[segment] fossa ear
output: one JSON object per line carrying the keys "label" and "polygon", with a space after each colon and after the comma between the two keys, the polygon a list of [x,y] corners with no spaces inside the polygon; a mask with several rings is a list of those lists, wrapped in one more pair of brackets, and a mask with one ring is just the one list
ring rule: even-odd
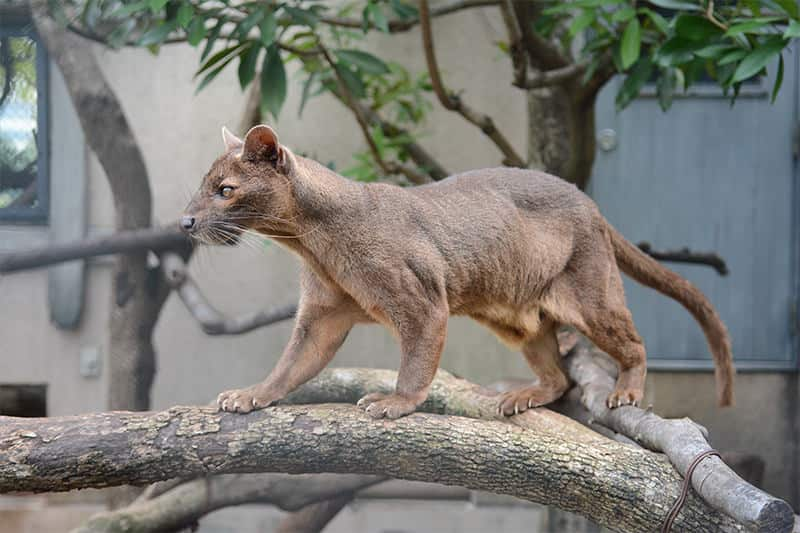
{"label": "fossa ear", "polygon": [[222,136],[226,151],[230,151],[235,149],[239,149],[243,146],[244,142],[239,138],[232,133],[224,126],[222,128]]}
{"label": "fossa ear", "polygon": [[241,158],[254,161],[263,161],[271,163],[276,166],[283,166],[286,162],[286,148],[280,145],[276,132],[268,126],[264,125],[257,125],[250,129],[246,135],[244,141],[244,146]]}

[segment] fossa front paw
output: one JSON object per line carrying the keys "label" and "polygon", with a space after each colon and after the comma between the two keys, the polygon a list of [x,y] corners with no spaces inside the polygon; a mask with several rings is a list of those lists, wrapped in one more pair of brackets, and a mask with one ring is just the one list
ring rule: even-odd
{"label": "fossa front paw", "polygon": [[357,403],[370,417],[377,419],[383,418],[392,419],[396,419],[412,413],[416,410],[417,404],[412,400],[397,394],[372,393],[361,398]]}
{"label": "fossa front paw", "polygon": [[258,409],[264,408],[280,399],[280,395],[273,393],[259,385],[255,385],[250,387],[242,389],[237,389],[223,392],[218,395],[217,404],[220,411],[230,412],[245,413]]}

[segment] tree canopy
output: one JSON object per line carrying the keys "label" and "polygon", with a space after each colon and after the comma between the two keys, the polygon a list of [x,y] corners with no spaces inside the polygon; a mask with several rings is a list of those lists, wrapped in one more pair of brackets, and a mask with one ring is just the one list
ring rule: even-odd
{"label": "tree canopy", "polygon": [[[302,83],[299,115],[309,99],[324,92],[332,93],[352,109],[364,132],[371,150],[355,155],[358,163],[347,172],[356,179],[373,180],[381,173],[403,173],[413,182],[437,172],[408,153],[432,104],[425,94],[433,89],[429,72],[411,72],[403,64],[381,58],[369,51],[365,38],[370,32],[395,33],[406,31],[420,23],[420,8],[406,0],[358,0],[335,3],[306,0],[233,2],[228,0],[72,0],[51,3],[52,13],[73,30],[113,47],[142,46],[155,53],[165,44],[182,42],[201,50],[196,77],[199,92],[227,68],[236,68],[242,90],[256,82],[260,88],[260,113],[277,118],[282,113],[288,90],[287,65],[296,63]],[[794,0],[724,2],[669,0],[577,0],[566,2],[542,0],[516,10],[521,36],[510,30],[508,40],[495,43],[511,60],[515,67],[514,86],[530,90],[578,78],[593,96],[616,73],[626,76],[615,99],[619,110],[630,104],[645,83],[654,82],[662,109],[668,110],[675,96],[701,79],[715,81],[734,101],[742,84],[765,74],[766,66],[779,57],[772,93],[773,100],[782,83],[783,53],[792,37],[800,36],[800,14]],[[477,7],[498,6],[510,17],[514,2],[483,0],[438,2],[429,12],[434,17]],[[531,74],[519,46],[536,47]],[[506,161],[520,166],[522,159],[506,153]]]}

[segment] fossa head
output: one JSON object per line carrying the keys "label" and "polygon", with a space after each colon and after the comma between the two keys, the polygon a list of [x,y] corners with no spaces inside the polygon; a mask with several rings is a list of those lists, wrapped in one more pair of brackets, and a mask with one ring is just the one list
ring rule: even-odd
{"label": "fossa head", "polygon": [[211,166],[184,212],[179,224],[183,230],[200,241],[209,244],[236,244],[244,231],[253,231],[270,234],[289,231],[294,211],[294,203],[292,195],[292,180],[295,170],[295,159],[290,150],[279,143],[277,135],[273,129],[265,125],[259,125],[250,129],[243,140],[237,137],[223,127],[222,132],[225,151]]}

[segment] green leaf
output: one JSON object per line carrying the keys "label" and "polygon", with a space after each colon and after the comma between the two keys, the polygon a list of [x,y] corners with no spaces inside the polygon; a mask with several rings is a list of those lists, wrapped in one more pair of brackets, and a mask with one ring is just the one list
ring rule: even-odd
{"label": "green leaf", "polygon": [[261,40],[264,46],[270,46],[275,40],[277,26],[277,22],[273,12],[271,11],[266,13],[260,24],[260,30]]}
{"label": "green leaf", "polygon": [[301,118],[303,111],[308,99],[310,94],[310,90],[314,82],[316,77],[316,73],[311,73],[306,80],[303,86],[300,103],[298,111],[298,118]]}
{"label": "green leaf", "polygon": [[673,37],[662,44],[656,54],[656,59],[659,65],[663,67],[679,65],[692,59],[694,51],[702,48],[703,43],[698,41],[692,41],[678,37]]}
{"label": "green leaf", "polygon": [[149,0],[149,6],[152,12],[155,13],[159,11],[165,7],[169,0]]}
{"label": "green leaf", "polygon": [[642,57],[636,64],[624,81],[616,97],[615,102],[617,110],[620,111],[629,105],[638,95],[642,86],[648,81],[653,69],[653,64],[649,57]]}
{"label": "green leaf", "polygon": [[665,18],[660,14],[648,8],[640,8],[638,11],[648,17],[652,21],[654,26],[658,29],[658,31],[665,35],[669,34],[669,24]]}
{"label": "green leaf", "polygon": [[138,2],[120,7],[119,9],[111,13],[110,17],[117,18],[121,18],[126,17],[138,11],[145,9],[149,9],[150,4],[149,0],[143,0]]}
{"label": "green leaf", "polygon": [[640,24],[638,20],[634,18],[627,25],[622,37],[620,52],[623,70],[626,70],[637,61],[640,55],[641,43],[641,37]]}
{"label": "green leaf", "polygon": [[371,54],[363,51],[351,49],[338,49],[333,52],[339,59],[356,67],[367,73],[379,75],[390,73],[388,66],[382,60]]}
{"label": "green leaf", "polygon": [[722,35],[722,30],[705,18],[700,16],[692,15],[682,14],[677,17],[675,24],[675,31],[677,36],[690,40],[708,40],[718,35]]}
{"label": "green leaf", "polygon": [[176,29],[176,21],[171,21],[169,22],[164,22],[144,33],[137,43],[141,46],[146,46],[158,44],[161,44],[172,31]]}
{"label": "green leaf", "polygon": [[663,70],[656,83],[656,88],[659,104],[663,112],[668,111],[672,104],[673,98],[677,84],[677,77],[675,73],[680,72],[678,69],[670,68]]}
{"label": "green leaf", "polygon": [[745,49],[737,48],[721,56],[717,63],[717,64],[721,66],[736,62],[740,60],[747,55],[750,51]]}
{"label": "green leaf", "polygon": [[674,0],[649,0],[649,4],[650,3],[659,7],[672,10],[677,10],[698,11],[702,10],[702,9],[698,2],[697,4],[693,3]]}
{"label": "green leaf", "polygon": [[226,21],[224,17],[218,19],[216,24],[212,30],[207,40],[206,45],[201,55],[201,61],[205,60],[205,59],[213,49],[215,43],[220,34],[222,28]]}
{"label": "green leaf", "polygon": [[233,59],[237,54],[240,48],[246,45],[246,42],[241,42],[219,51],[210,57],[199,69],[195,74],[195,77],[209,70],[217,63],[227,58]]}
{"label": "green leaf", "polygon": [[236,57],[234,54],[227,58],[227,59],[217,66],[212,70],[206,74],[196,89],[195,94],[199,93],[203,89]]}
{"label": "green leaf", "polygon": [[237,26],[237,33],[241,39],[245,39],[248,35],[251,29],[257,25],[265,15],[265,9],[261,8],[247,15]]}
{"label": "green leaf", "polygon": [[728,52],[739,49],[736,45],[726,44],[713,44],[695,51],[694,54],[699,57],[706,59],[716,59]]}
{"label": "green leaf", "polygon": [[252,41],[252,44],[242,51],[239,55],[240,61],[238,71],[238,77],[242,91],[248,86],[255,76],[257,60],[261,49],[260,43]]}
{"label": "green leaf", "polygon": [[276,44],[272,44],[267,50],[262,67],[261,78],[261,111],[265,116],[268,112],[277,120],[281,109],[285,101],[287,92],[287,81],[285,69],[280,55],[280,51]]}
{"label": "green leaf", "polygon": [[341,64],[337,64],[336,67],[337,71],[350,92],[356,97],[360,99],[366,97],[366,88],[360,77],[345,65]]}
{"label": "green leaf", "polygon": [[194,7],[189,3],[183,3],[180,7],[177,14],[177,21],[180,27],[186,28],[190,21],[191,21],[194,14]]}
{"label": "green leaf", "polygon": [[569,35],[573,37],[580,33],[591,25],[595,20],[595,12],[591,10],[582,10],[580,14],[576,17],[573,20],[569,27],[568,31]]}
{"label": "green leaf", "polygon": [[301,9],[296,7],[288,6],[284,6],[284,10],[292,19],[295,24],[308,25],[306,26],[315,27],[319,20],[318,16],[314,11]]}
{"label": "green leaf", "polygon": [[206,34],[205,22],[202,17],[195,17],[192,21],[189,27],[188,32],[187,39],[188,43],[192,46],[196,46],[202,41]]}
{"label": "green leaf", "polygon": [[369,14],[371,19],[375,25],[378,29],[385,33],[389,33],[389,27],[388,22],[383,11],[382,6],[374,3],[369,3],[366,8]]}
{"label": "green leaf", "polygon": [[767,40],[764,44],[753,50],[746,56],[743,59],[735,71],[732,81],[734,83],[748,79],[760,72],[775,55],[779,54],[788,43],[788,40],[779,37]]}
{"label": "green leaf", "polygon": [[784,75],[784,63],[782,53],[779,57],[779,61],[778,68],[771,96],[771,103],[774,103],[782,84]]}
{"label": "green leaf", "polygon": [[393,10],[401,19],[406,20],[418,17],[418,11],[415,7],[408,4],[400,0],[390,0],[390,4]]}
{"label": "green leaf", "polygon": [[800,13],[798,11],[798,5],[796,0],[775,0],[775,3],[779,5],[788,15],[794,19],[798,19],[800,17]]}
{"label": "green leaf", "polygon": [[793,20],[791,20],[788,26],[783,35],[784,38],[791,38],[800,37],[800,22]]}
{"label": "green leaf", "polygon": [[620,9],[614,12],[611,18],[611,21],[616,23],[628,21],[636,15],[636,11],[630,6],[625,5]]}
{"label": "green leaf", "polygon": [[780,18],[772,17],[763,17],[761,18],[747,21],[731,25],[725,33],[724,35],[729,37],[744,33],[749,34],[756,34],[763,33],[767,30],[771,23],[781,19]]}
{"label": "green leaf", "polygon": [[113,48],[119,48],[125,44],[129,35],[136,25],[136,22],[134,18],[128,18],[114,29],[108,36],[107,40],[109,45]]}

